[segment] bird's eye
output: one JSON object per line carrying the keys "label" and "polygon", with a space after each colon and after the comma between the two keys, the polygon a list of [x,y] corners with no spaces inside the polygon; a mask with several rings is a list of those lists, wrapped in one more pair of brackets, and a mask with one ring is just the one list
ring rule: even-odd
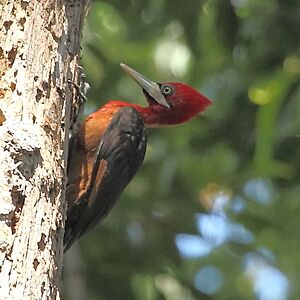
{"label": "bird's eye", "polygon": [[171,86],[167,85],[162,85],[161,88],[161,92],[166,96],[172,95],[173,93],[173,88]]}

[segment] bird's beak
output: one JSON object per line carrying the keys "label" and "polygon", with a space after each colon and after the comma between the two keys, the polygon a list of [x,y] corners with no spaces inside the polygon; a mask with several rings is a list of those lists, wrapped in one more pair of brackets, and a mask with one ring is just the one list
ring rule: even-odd
{"label": "bird's beak", "polygon": [[125,72],[137,82],[139,86],[145,90],[156,102],[165,107],[170,108],[170,107],[164,96],[161,92],[159,85],[155,82],[151,81],[147,79],[136,71],[125,64],[121,63],[120,66]]}

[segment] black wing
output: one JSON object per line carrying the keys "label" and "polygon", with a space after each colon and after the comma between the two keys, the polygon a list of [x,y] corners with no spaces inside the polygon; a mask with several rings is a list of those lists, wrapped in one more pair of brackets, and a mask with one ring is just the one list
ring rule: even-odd
{"label": "black wing", "polygon": [[84,233],[92,228],[107,215],[120,195],[136,173],[144,159],[147,141],[146,132],[143,121],[138,113],[134,108],[128,107],[123,107],[115,114],[108,127],[100,139],[89,186],[85,194],[74,204],[67,209],[67,218],[65,227],[64,246],[66,251],[72,245],[75,240],[81,237]]}

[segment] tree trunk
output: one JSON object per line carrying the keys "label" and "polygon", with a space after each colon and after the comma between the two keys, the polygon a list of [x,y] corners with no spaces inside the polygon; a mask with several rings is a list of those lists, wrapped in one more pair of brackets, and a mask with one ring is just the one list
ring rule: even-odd
{"label": "tree trunk", "polygon": [[67,80],[78,81],[77,68],[79,61],[79,41],[87,7],[87,1],[77,0],[1,0],[0,6],[0,175],[0,299],[60,299],[59,289],[63,255],[62,244],[65,213],[64,193],[68,135],[73,88],[67,84]]}

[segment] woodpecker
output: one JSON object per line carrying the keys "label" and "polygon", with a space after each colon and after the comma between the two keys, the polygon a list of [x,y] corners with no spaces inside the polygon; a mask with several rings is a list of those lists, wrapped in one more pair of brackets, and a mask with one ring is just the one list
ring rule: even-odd
{"label": "woodpecker", "polygon": [[175,125],[183,123],[191,119],[207,108],[211,104],[210,100],[195,89],[183,83],[169,82],[161,83],[153,82],[122,62],[121,67],[142,89],[146,98],[148,105],[144,107],[122,101],[110,101],[87,117],[80,125],[70,144],[68,163],[68,179],[66,193],[67,207],[67,217],[65,226],[64,245],[65,251],[78,239],[97,224],[108,214],[120,195],[134,176],[141,165],[145,155],[147,140],[146,128]]}

